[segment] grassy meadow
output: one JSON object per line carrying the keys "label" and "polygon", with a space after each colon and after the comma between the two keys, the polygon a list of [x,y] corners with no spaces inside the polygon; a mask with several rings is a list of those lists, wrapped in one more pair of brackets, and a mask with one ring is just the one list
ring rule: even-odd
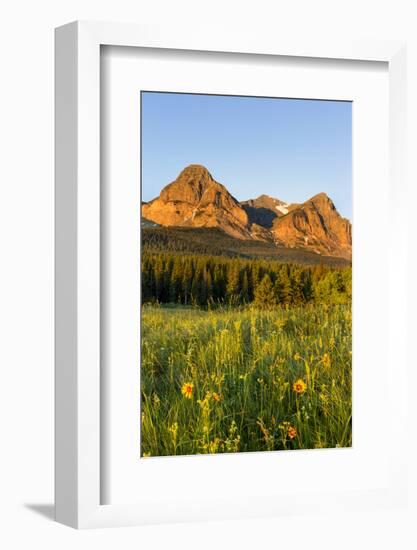
{"label": "grassy meadow", "polygon": [[153,456],[342,447],[351,447],[351,308],[349,303],[333,304],[308,303],[301,305],[277,305],[269,309],[259,309],[252,304],[235,307],[200,307],[196,306],[145,304],[142,308],[141,421],[141,453],[143,457]]}

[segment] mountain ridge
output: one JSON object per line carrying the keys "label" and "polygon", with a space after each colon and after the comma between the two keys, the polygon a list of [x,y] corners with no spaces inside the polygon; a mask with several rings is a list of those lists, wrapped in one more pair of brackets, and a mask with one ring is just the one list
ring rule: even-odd
{"label": "mountain ridge", "polygon": [[206,167],[198,164],[193,164],[184,168],[176,178],[162,189],[159,196],[146,203],[142,203],[142,217],[161,226],[172,227],[216,228],[237,239],[270,242],[277,246],[305,250],[321,255],[338,257],[350,260],[352,252],[352,234],[350,221],[340,215],[331,199],[325,192],[321,192],[301,203],[289,203],[262,193],[256,198],[240,202],[230,193],[225,185],[216,181]]}

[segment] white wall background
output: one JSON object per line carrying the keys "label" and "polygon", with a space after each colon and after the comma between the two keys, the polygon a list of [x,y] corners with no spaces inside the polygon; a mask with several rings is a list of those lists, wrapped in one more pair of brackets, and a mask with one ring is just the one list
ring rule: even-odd
{"label": "white wall background", "polygon": [[[314,549],[368,547],[383,549],[417,547],[417,536],[414,528],[416,510],[329,517],[318,516],[284,517],[271,520],[132,528],[100,531],[77,532],[52,522],[53,480],[53,28],[75,19],[106,20],[172,24],[185,33],[187,25],[210,24],[215,32],[216,22],[248,28],[248,34],[269,27],[284,35],[351,35],[356,37],[403,38],[409,40],[409,163],[410,195],[404,206],[404,215],[413,219],[413,205],[417,198],[417,171],[413,163],[417,149],[417,110],[415,106],[417,95],[417,18],[413,11],[413,0],[300,0],[293,2],[278,0],[239,0],[200,2],[188,0],[36,0],[15,0],[2,5],[0,23],[0,152],[0,280],[0,547],[7,549],[22,548],[112,548],[222,548],[285,547]],[[415,411],[410,411],[410,450],[415,458]],[[417,299],[410,293],[410,341],[414,339],[413,310]],[[414,370],[410,368],[410,399],[412,404],[417,381]],[[410,281],[417,280],[416,267],[410,256]],[[412,505],[416,500],[415,474],[412,470]],[[416,363],[410,353],[410,367]]]}

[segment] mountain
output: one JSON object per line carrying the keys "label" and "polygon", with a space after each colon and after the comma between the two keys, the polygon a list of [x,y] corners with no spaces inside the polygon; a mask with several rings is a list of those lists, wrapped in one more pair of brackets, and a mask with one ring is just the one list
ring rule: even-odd
{"label": "mountain", "polygon": [[163,188],[159,196],[148,203],[142,205],[142,217],[164,226],[200,227],[219,228],[235,238],[246,239],[251,239],[249,217],[240,204],[227,190],[223,185],[215,181],[207,169],[200,165],[190,165],[184,169],[174,181]]}
{"label": "mountain", "polygon": [[351,223],[339,214],[330,198],[324,193],[320,193],[302,204],[293,206],[285,216],[275,219],[272,226],[271,231],[276,244],[293,248],[301,248],[308,249],[319,254],[342,257],[350,260],[352,252],[352,240]]}
{"label": "mountain", "polygon": [[271,228],[275,219],[284,215],[287,214],[291,205],[285,202],[267,195],[261,195],[257,198],[244,201],[241,204],[248,215],[250,223],[255,223],[266,228]]}
{"label": "mountain", "polygon": [[210,172],[203,166],[194,164],[185,168],[174,181],[164,187],[158,197],[147,203],[142,203],[142,220],[146,220],[147,227],[151,223],[167,227],[219,229],[231,237],[241,240],[268,242],[270,247],[301,250],[318,255],[335,257],[350,260],[352,251],[352,235],[350,222],[339,214],[330,198],[324,193],[320,193],[300,204],[285,202],[279,199],[264,195],[240,203],[228,191],[225,186],[214,180]]}

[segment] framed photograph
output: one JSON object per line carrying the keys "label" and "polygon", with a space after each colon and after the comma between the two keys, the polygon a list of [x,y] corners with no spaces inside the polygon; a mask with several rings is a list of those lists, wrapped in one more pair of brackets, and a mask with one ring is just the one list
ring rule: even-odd
{"label": "framed photograph", "polygon": [[117,24],[75,22],[56,30],[56,520],[77,528],[208,519],[264,516],[318,510],[400,506],[406,497],[404,441],[406,379],[405,335],[406,301],[398,286],[406,281],[405,249],[407,226],[396,204],[404,200],[405,102],[405,44],[387,41],[289,44],[271,36],[248,37],[244,34],[199,29],[182,36],[172,30]]}
{"label": "framed photograph", "polygon": [[[141,91],[142,236],[141,257],[141,457],[147,457],[307,449],[352,447],[352,325],[351,321],[352,269],[351,181],[352,165],[352,101],[339,101]],[[219,183],[205,165],[211,163],[219,167],[230,186]],[[188,163],[192,158],[203,159],[204,164]],[[176,177],[161,189],[161,182],[170,181],[169,172]],[[340,214],[331,197],[335,198],[344,215]],[[255,190],[256,196],[245,200]]]}

